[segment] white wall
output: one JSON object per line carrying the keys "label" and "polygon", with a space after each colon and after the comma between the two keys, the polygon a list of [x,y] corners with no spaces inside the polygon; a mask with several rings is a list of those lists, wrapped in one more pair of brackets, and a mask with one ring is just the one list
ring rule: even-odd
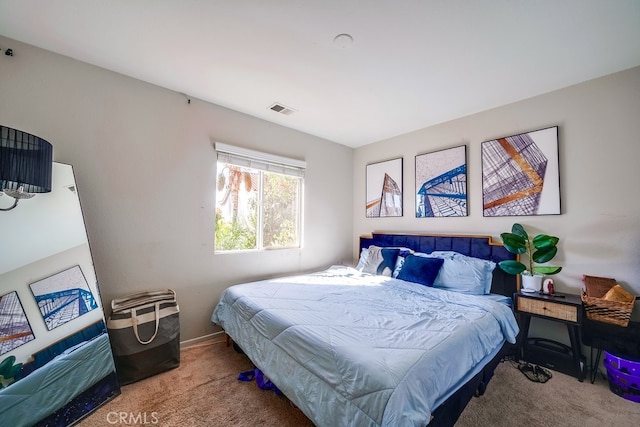
{"label": "white wall", "polygon": [[[472,233],[492,236],[498,240],[501,232],[509,231],[513,222],[520,222],[533,234],[543,232],[560,237],[559,253],[552,263],[565,267],[555,278],[557,290],[579,294],[582,286],[581,277],[585,274],[615,278],[628,290],[640,296],[640,201],[638,187],[640,173],[640,67],[532,98],[424,129],[356,149],[354,157],[354,236],[375,231],[401,231],[435,233]],[[559,145],[562,215],[507,217],[482,217],[481,143],[488,139],[559,125]],[[467,145],[469,216],[454,218],[415,218],[415,155],[463,144]],[[404,156],[404,216],[399,218],[365,219],[365,168],[367,163]],[[640,309],[636,303],[633,319],[640,318]],[[354,242],[353,257],[357,257],[357,248]]]}
{"label": "white wall", "polygon": [[[352,149],[195,99],[189,104],[183,95],[5,38],[0,37],[0,44],[14,49],[14,57],[0,57],[0,123],[40,136],[54,145],[54,160],[73,165],[102,297],[106,307],[114,297],[140,290],[171,287],[176,290],[181,308],[181,339],[188,340],[214,332],[209,316],[222,290],[231,284],[285,273],[312,270],[351,259],[352,213]],[[213,241],[215,217],[215,154],[212,147],[213,140],[306,160],[304,246],[301,250],[272,251],[250,254],[214,255]]]}

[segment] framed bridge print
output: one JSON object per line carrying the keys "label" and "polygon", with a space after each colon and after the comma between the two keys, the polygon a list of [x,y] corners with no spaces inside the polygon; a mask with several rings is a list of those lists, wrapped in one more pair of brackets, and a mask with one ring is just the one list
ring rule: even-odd
{"label": "framed bridge print", "polygon": [[419,155],[415,157],[416,205],[416,218],[433,217],[456,217],[468,215],[467,202],[467,182],[466,145],[465,145]]}
{"label": "framed bridge print", "polygon": [[34,335],[23,307],[16,290],[0,296],[0,355],[4,354],[26,343],[35,339]]}
{"label": "framed bridge print", "polygon": [[80,266],[77,265],[68,269],[31,284],[30,287],[47,328],[51,330],[80,316],[99,307],[88,285]]}
{"label": "framed bridge print", "polygon": [[403,158],[399,158],[366,165],[366,218],[387,217],[401,217],[403,214]]}
{"label": "framed bridge print", "polygon": [[558,143],[558,126],[538,130],[482,142],[482,161],[483,217],[543,215],[556,215],[561,213]]}

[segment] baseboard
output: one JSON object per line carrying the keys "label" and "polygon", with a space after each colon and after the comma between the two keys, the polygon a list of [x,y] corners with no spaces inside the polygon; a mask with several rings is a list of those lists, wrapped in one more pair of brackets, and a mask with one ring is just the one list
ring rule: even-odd
{"label": "baseboard", "polygon": [[222,338],[224,337],[225,333],[224,331],[219,331],[207,335],[187,340],[183,341],[180,342],[180,346],[181,348],[185,348],[206,341],[219,337]]}

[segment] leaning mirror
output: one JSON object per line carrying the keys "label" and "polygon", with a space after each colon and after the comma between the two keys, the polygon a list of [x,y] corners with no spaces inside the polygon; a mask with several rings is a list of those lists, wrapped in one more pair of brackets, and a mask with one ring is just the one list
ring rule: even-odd
{"label": "leaning mirror", "polygon": [[[120,393],[95,272],[79,200],[72,166],[53,162],[52,191],[21,202],[14,210],[0,212],[0,417],[3,425],[19,426],[40,423],[47,425],[71,425]],[[0,197],[0,204],[10,204],[6,195]]]}

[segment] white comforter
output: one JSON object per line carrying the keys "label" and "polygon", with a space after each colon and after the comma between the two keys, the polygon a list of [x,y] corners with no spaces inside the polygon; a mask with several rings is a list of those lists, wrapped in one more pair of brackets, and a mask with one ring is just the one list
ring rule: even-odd
{"label": "white comforter", "polygon": [[368,275],[347,267],[333,267],[318,273],[232,286],[225,291],[213,313],[212,320],[226,331],[260,369],[318,426],[338,426],[346,425],[425,426],[429,421],[431,411],[456,389],[474,368],[479,368],[506,341],[515,343],[518,327],[510,307],[493,299],[460,294],[381,276]]}

